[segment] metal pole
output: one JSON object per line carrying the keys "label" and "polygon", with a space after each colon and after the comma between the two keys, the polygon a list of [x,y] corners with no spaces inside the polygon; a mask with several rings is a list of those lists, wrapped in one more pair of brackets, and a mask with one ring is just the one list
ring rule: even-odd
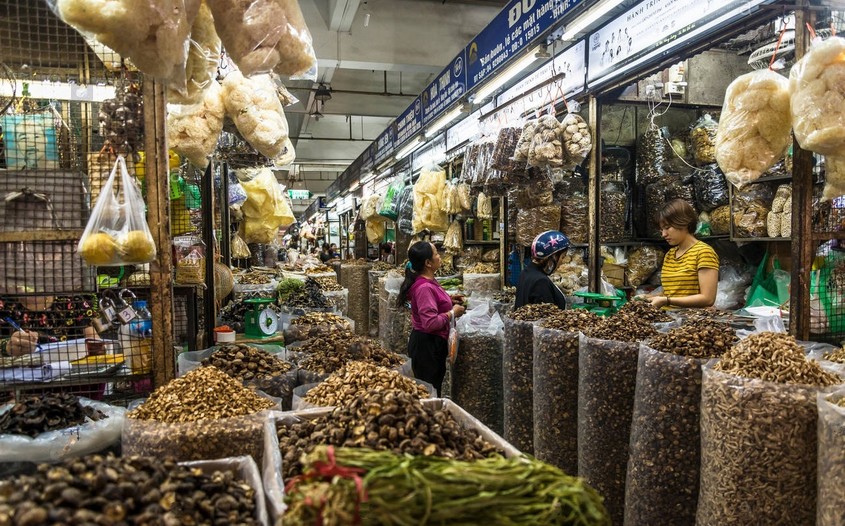
{"label": "metal pole", "polygon": [[600,185],[601,173],[601,105],[595,96],[589,96],[589,125],[593,135],[593,147],[590,155],[588,189],[588,283],[590,292],[600,292],[601,263],[600,252],[600,221],[601,199]]}
{"label": "metal pole", "polygon": [[221,184],[220,207],[221,219],[221,238],[220,247],[223,263],[230,267],[232,262],[231,251],[231,227],[230,210],[228,204],[229,184],[228,182],[229,168],[228,162],[222,163]]}
{"label": "metal pole", "polygon": [[[203,240],[208,250],[212,255],[215,246],[214,225],[214,213],[215,209],[214,196],[214,162],[209,160],[209,164],[204,173],[201,186],[202,190],[202,204],[203,208],[202,225]],[[206,257],[206,272],[205,283],[207,288],[204,293],[204,308],[205,332],[205,345],[209,346],[213,344],[213,330],[216,323],[216,312],[214,302],[214,258]]]}

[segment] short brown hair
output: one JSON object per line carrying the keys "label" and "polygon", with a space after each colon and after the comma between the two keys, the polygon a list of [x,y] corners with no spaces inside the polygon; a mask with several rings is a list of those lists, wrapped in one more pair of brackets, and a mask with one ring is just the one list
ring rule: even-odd
{"label": "short brown hair", "polygon": [[675,199],[664,204],[658,214],[658,223],[661,227],[665,224],[680,230],[687,229],[691,234],[695,233],[697,227],[698,217],[697,213],[690,203],[682,199]]}

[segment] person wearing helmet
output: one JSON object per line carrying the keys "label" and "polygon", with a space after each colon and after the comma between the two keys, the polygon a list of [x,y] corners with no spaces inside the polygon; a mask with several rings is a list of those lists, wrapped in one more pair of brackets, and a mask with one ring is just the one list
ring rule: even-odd
{"label": "person wearing helmet", "polygon": [[564,295],[554,284],[549,277],[556,269],[562,254],[569,246],[570,242],[566,235],[559,231],[550,230],[539,234],[534,240],[531,247],[531,261],[521,273],[516,292],[515,309],[527,304],[552,303],[564,310],[566,302]]}

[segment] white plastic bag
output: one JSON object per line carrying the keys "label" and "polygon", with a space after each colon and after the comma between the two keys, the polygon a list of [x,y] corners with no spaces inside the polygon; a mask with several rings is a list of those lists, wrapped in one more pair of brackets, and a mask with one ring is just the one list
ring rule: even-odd
{"label": "white plastic bag", "polygon": [[[91,266],[115,266],[147,263],[156,258],[156,248],[145,217],[145,206],[138,183],[129,175],[124,158],[119,156],[108,180],[102,189],[77,247],[77,253]],[[118,171],[120,171],[121,187],[117,197],[114,192]]]}
{"label": "white plastic bag", "polygon": [[199,168],[205,168],[208,163],[208,158],[215,150],[223,125],[225,110],[223,100],[223,90],[216,80],[211,80],[201,99],[201,103],[190,105],[168,104],[167,109],[167,130],[169,147],[181,155],[187,157],[189,161]]}
{"label": "white plastic bag", "polygon": [[5,434],[0,434],[0,462],[10,462],[25,461],[38,463],[43,462],[55,462],[98,452],[115,444],[120,440],[126,409],[80,397],[80,404],[102,412],[108,417],[97,421],[90,421],[69,428],[43,433],[33,438],[28,436]]}
{"label": "white plastic bag", "polygon": [[246,141],[260,153],[280,165],[289,164],[293,159],[293,148],[289,139],[289,126],[275,84],[269,75],[260,75],[246,79],[240,72],[234,71],[223,80],[224,99],[226,114],[231,118]]}

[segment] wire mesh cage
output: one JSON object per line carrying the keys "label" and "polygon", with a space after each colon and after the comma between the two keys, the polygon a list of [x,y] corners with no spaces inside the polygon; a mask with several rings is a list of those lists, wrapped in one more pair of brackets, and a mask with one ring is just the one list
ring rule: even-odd
{"label": "wire mesh cage", "polygon": [[[77,255],[77,245],[93,208],[121,155],[125,158],[128,171],[143,188],[145,163],[142,151],[144,147],[142,76],[116,53],[82,35],[56,17],[44,0],[0,0],[0,223],[0,333],[0,392],[18,395],[58,389],[98,399],[127,400],[142,395],[152,388],[151,314],[143,302],[149,300],[149,273],[142,267],[91,267]],[[130,284],[135,297],[115,291]],[[108,298],[103,291],[112,290]]]}

